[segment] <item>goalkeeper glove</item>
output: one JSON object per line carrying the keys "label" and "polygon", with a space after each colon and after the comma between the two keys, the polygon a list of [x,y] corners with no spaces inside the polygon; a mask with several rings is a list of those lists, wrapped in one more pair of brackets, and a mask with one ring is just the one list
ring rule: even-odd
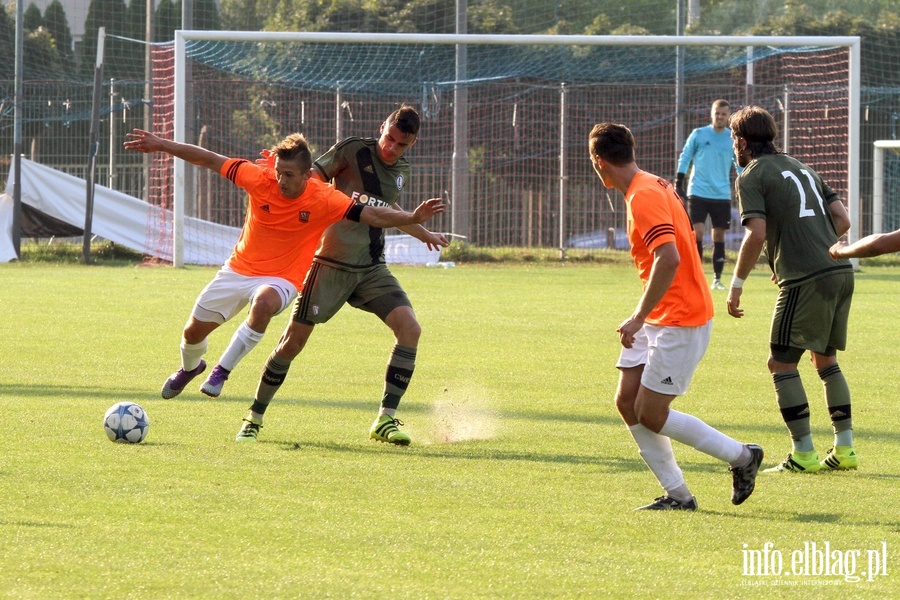
{"label": "goalkeeper glove", "polygon": [[687,201],[687,195],[685,185],[685,180],[686,174],[680,172],[676,174],[675,183],[676,192],[680,196],[683,201]]}

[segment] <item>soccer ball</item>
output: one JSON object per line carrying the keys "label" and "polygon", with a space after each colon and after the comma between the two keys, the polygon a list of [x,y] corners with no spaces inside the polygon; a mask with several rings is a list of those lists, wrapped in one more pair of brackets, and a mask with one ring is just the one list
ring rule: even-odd
{"label": "soccer ball", "polygon": [[104,417],[104,430],[111,441],[122,443],[139,443],[144,439],[149,429],[149,419],[143,408],[134,402],[119,402],[108,409]]}

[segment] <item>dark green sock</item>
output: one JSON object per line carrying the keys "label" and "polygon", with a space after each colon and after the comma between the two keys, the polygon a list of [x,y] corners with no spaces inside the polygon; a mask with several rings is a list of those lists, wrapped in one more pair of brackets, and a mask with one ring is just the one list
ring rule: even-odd
{"label": "dark green sock", "polygon": [[417,348],[395,345],[390,356],[385,375],[385,385],[381,405],[382,409],[396,410],[410,382],[415,366]]}
{"label": "dark green sock", "polygon": [[817,371],[824,385],[825,397],[835,436],[835,445],[852,446],[852,426],[851,399],[849,387],[839,365],[835,364]]}
{"label": "dark green sock", "polygon": [[784,421],[791,435],[793,446],[793,450],[803,452],[814,450],[811,436],[810,423],[810,414],[808,400],[798,371],[793,371],[773,374],[773,379],[776,395],[776,399]]}
{"label": "dark green sock", "polygon": [[267,359],[264,370],[259,381],[254,402],[250,410],[262,415],[285,379],[292,361],[282,359],[273,352]]}

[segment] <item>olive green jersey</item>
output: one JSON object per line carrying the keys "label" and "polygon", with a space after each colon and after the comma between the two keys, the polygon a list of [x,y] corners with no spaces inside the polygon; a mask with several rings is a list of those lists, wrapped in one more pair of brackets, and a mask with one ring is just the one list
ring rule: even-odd
{"label": "olive green jersey", "polygon": [[829,254],[829,249],[838,239],[828,206],[833,202],[840,201],[838,195],[825,184],[817,173],[801,162],[785,154],[767,154],[752,160],[736,180],[736,193],[740,208],[742,224],[753,218],[766,219],[766,236],[765,253],[779,286],[789,287],[842,270],[853,270],[849,260],[833,260]]}
{"label": "olive green jersey", "polygon": [[[403,156],[394,165],[386,165],[378,156],[376,138],[349,137],[337,143],[313,163],[313,167],[326,181],[331,180],[336,188],[360,204],[368,206],[394,206],[410,175],[410,165]],[[317,252],[314,261],[347,270],[357,270],[384,263],[384,229],[345,220],[327,227]]]}

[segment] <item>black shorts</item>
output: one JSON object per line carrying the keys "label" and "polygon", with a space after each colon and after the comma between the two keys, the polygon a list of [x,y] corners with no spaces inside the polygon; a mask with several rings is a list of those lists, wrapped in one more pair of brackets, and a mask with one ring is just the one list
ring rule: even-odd
{"label": "black shorts", "polygon": [[697,196],[689,196],[689,210],[692,223],[705,223],[708,214],[713,228],[730,229],[731,225],[731,200],[715,200],[704,198]]}

